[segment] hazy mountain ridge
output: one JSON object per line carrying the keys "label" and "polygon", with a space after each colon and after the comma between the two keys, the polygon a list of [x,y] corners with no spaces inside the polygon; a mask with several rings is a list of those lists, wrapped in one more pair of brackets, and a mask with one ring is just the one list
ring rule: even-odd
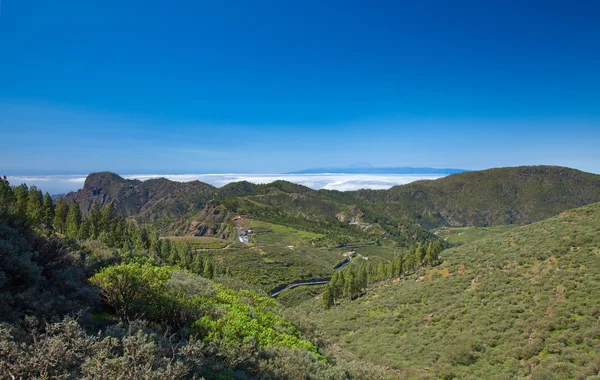
{"label": "hazy mountain ridge", "polygon": [[352,193],[357,199],[374,207],[380,212],[390,215],[395,215],[407,221],[414,221],[428,228],[444,225],[455,226],[481,226],[499,224],[525,224],[542,220],[569,209],[600,201],[600,175],[584,172],[574,169],[552,166],[524,166],[518,167],[499,168],[455,174],[432,181],[419,181],[385,190],[360,190]]}
{"label": "hazy mountain ridge", "polygon": [[83,188],[76,192],[68,193],[64,198],[68,201],[77,201],[85,214],[90,210],[94,202],[98,202],[100,206],[111,202],[118,213],[122,213],[127,216],[134,216],[147,220],[153,220],[164,217],[179,217],[186,213],[202,207],[211,197],[211,192],[217,188],[199,181],[183,182],[176,182],[161,178],[142,181],[125,179],[116,174],[108,172],[91,173],[87,178]]}
{"label": "hazy mountain ridge", "polygon": [[[286,181],[277,181],[264,185],[257,185],[246,182],[231,183],[219,188],[197,181],[177,182],[164,179],[153,179],[145,181],[126,180],[113,173],[94,173],[87,178],[83,189],[66,195],[64,199],[78,201],[84,211],[89,210],[94,202],[114,204],[116,211],[143,221],[178,219],[178,231],[222,231],[222,226],[217,227],[214,223],[224,223],[225,220],[201,217],[201,222],[196,218],[194,228],[185,227],[186,220],[191,222],[210,201],[216,202],[220,211],[240,212],[249,211],[261,205],[269,207],[273,212],[286,214],[296,218],[319,221],[336,219],[366,226],[379,224],[390,232],[402,225],[417,225],[427,229],[442,226],[480,226],[504,224],[525,224],[545,219],[565,210],[600,201],[600,175],[555,166],[527,166],[525,167],[501,168],[454,174],[437,180],[419,181],[385,190],[363,190],[351,192],[316,190]],[[360,219],[345,217],[351,207],[361,208]]]}
{"label": "hazy mountain ridge", "polygon": [[312,168],[286,173],[287,174],[311,174],[328,173],[351,174],[455,174],[470,171],[465,169],[445,168],[417,167],[384,167],[362,166],[358,166],[356,167],[334,167]]}

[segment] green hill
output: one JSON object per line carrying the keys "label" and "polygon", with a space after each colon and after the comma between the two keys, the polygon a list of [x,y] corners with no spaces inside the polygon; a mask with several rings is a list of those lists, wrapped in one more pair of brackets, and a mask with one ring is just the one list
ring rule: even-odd
{"label": "green hill", "polygon": [[442,255],[443,263],[436,268],[424,268],[416,275],[381,283],[369,289],[368,294],[353,301],[346,301],[325,311],[320,300],[313,300],[301,305],[333,341],[338,356],[346,358],[357,358],[388,368],[390,373],[413,378],[498,378],[565,379],[597,376],[600,370],[600,336],[598,295],[600,291],[600,203],[561,213],[555,217],[444,251]]}
{"label": "green hill", "polygon": [[112,203],[116,211],[127,216],[134,216],[142,220],[156,220],[162,218],[179,217],[191,211],[202,208],[206,202],[212,198],[215,187],[198,181],[182,182],[171,181],[164,178],[152,179],[144,181],[124,179],[116,174],[108,172],[91,173],[86,179],[83,189],[68,194],[64,197],[68,202],[77,201],[82,209],[86,214],[90,209],[95,201],[101,206],[108,203]]}
{"label": "green hill", "polygon": [[569,209],[600,201],[600,175],[582,172],[574,169],[551,166],[525,166],[521,167],[501,168],[455,174],[433,181],[419,181],[385,190],[360,190],[353,193],[354,197],[383,214],[410,222],[415,222],[427,228],[431,228],[444,225],[453,226],[481,226],[505,224],[525,224],[542,220]]}
{"label": "green hill", "polygon": [[[332,223],[338,220],[374,234],[394,236],[401,227],[419,226],[428,229],[443,226],[483,226],[517,224],[521,225],[539,221],[569,209],[600,201],[600,176],[568,168],[549,166],[529,166],[525,167],[502,168],[455,174],[433,181],[419,181],[385,190],[361,190],[354,192],[317,190],[284,181],[277,181],[264,185],[254,185],[247,182],[231,183],[219,189],[198,181],[183,183],[170,181],[163,178],[144,181],[126,180],[113,173],[94,173],[87,178],[83,189],[65,196],[66,200],[77,200],[86,212],[95,200],[101,204],[112,202],[118,212],[145,222],[169,219],[178,221],[178,230],[187,230],[180,225],[212,201],[223,205],[231,212],[254,212],[259,214],[282,215],[289,219]],[[416,229],[396,238],[407,240],[407,236],[421,233]],[[269,221],[280,222],[272,217]]]}

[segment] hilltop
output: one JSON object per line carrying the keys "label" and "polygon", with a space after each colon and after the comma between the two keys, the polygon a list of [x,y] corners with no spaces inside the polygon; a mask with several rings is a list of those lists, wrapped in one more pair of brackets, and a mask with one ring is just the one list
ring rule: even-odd
{"label": "hilltop", "polygon": [[202,207],[211,197],[212,193],[216,188],[208,184],[199,181],[181,182],[171,181],[165,178],[151,179],[144,181],[125,179],[114,173],[107,172],[91,173],[85,180],[84,187],[76,192],[71,192],[63,197],[68,201],[77,201],[84,212],[89,211],[95,201],[101,206],[105,204],[112,203],[116,211],[127,216],[135,216],[145,220],[154,220],[167,217],[178,217],[186,213]]}
{"label": "hilltop", "polygon": [[563,167],[549,166],[525,166],[492,169],[455,174],[432,181],[419,181],[385,190],[361,190],[351,193],[356,199],[387,215],[398,217],[406,222],[414,222],[426,228],[433,228],[439,226],[481,226],[511,224],[526,224],[539,221],[569,209],[600,201],[600,175]]}
{"label": "hilltop", "polygon": [[600,201],[600,175],[555,166],[527,166],[458,173],[435,180],[419,181],[385,190],[363,190],[348,192],[317,190],[285,181],[277,181],[262,186],[244,182],[231,183],[218,189],[200,181],[176,182],[162,178],[143,181],[127,180],[113,173],[94,173],[87,178],[83,189],[65,196],[66,201],[77,200],[86,213],[94,201],[113,204],[117,212],[134,218],[141,222],[158,221],[166,228],[186,234],[200,234],[208,230],[224,232],[226,218],[205,217],[215,210],[221,213],[254,213],[269,221],[276,221],[299,226],[309,223],[325,223],[342,228],[350,226],[369,235],[406,240],[412,238],[422,239],[429,234],[424,230],[444,226],[482,226],[516,224],[521,225],[539,221],[569,209]]}
{"label": "hilltop", "polygon": [[416,167],[375,167],[368,165],[358,165],[360,166],[340,167],[335,167],[313,168],[291,172],[288,174],[312,174],[329,173],[352,174],[432,174],[430,175],[437,174],[443,175],[459,173],[469,171],[464,169],[446,168]]}
{"label": "hilltop", "polygon": [[597,353],[600,348],[599,315],[597,296],[600,286],[600,202],[560,214],[548,220],[513,229],[508,232],[444,251],[441,266],[421,269],[418,274],[382,283],[370,289],[366,295],[353,301],[347,300],[325,311],[320,300],[311,301],[301,307],[314,319],[333,340],[339,355],[346,358],[359,358],[389,368],[391,372],[408,377],[420,378],[426,373],[433,378],[510,378],[530,376],[534,379],[583,378],[599,374],[600,366]]}

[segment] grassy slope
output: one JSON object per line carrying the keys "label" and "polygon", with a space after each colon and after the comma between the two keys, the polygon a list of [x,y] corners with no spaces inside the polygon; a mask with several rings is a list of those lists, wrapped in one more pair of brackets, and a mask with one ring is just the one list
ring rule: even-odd
{"label": "grassy slope", "polygon": [[394,187],[388,190],[362,190],[352,193],[359,199],[383,214],[418,223],[428,228],[444,225],[463,226],[480,226],[504,224],[525,224],[542,220],[569,209],[600,201],[600,175],[582,172],[574,169],[551,166],[529,166],[521,167],[499,168],[451,175],[434,181],[419,181],[406,185]]}
{"label": "grassy slope", "polygon": [[444,251],[442,269],[447,268],[451,276],[443,277],[436,273],[430,281],[423,272],[420,278],[410,277],[396,283],[384,283],[359,300],[346,302],[327,311],[323,310],[319,300],[312,300],[303,305],[337,343],[341,355],[354,356],[388,367],[410,377],[422,377],[426,372],[435,377],[484,378],[507,378],[531,376],[535,379],[558,379],[592,376],[600,372],[600,302],[600,204],[593,204],[535,224],[517,228],[502,234]]}
{"label": "grassy slope", "polygon": [[445,227],[435,230],[434,233],[440,238],[450,243],[454,246],[456,246],[497,235],[508,231],[513,228],[518,227],[515,225],[497,225],[499,226],[479,227],[459,227],[455,228],[451,227]]}

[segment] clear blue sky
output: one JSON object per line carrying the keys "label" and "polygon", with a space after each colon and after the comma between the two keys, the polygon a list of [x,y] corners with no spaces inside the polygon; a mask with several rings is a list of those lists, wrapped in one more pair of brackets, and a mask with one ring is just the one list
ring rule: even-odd
{"label": "clear blue sky", "polygon": [[2,0],[0,23],[0,173],[15,174],[85,173],[106,169],[121,173],[282,172],[318,166],[342,166],[364,161],[376,166],[430,166],[475,169],[526,164],[558,164],[600,173],[600,1],[269,1],[226,1]]}

